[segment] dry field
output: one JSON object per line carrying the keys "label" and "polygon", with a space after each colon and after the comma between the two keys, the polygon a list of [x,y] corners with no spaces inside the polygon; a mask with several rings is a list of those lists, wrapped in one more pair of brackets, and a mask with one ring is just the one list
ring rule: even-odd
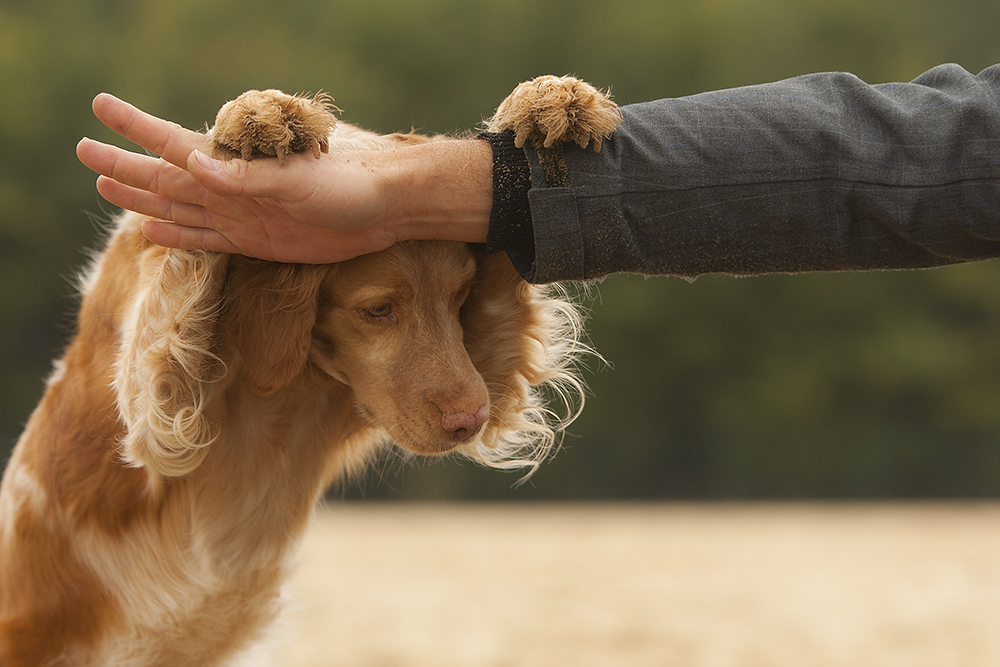
{"label": "dry field", "polygon": [[322,511],[304,541],[302,565],[291,586],[300,606],[292,618],[296,637],[276,657],[275,665],[294,667],[633,667],[981,667],[1000,666],[1000,504],[836,505],[338,505]]}

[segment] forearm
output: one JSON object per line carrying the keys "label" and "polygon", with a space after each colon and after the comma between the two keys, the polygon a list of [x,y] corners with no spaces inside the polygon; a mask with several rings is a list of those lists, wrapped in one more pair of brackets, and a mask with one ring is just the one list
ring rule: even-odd
{"label": "forearm", "polygon": [[773,272],[915,268],[1000,256],[1000,67],[974,77],[954,66],[933,70],[911,84],[869,86],[849,75],[817,75],[773,84],[624,107],[624,123],[598,155],[569,146],[564,150],[569,168],[569,187],[548,187],[532,151],[532,188],[529,194],[536,249],[533,262],[521,262],[521,274],[534,281],[591,278],[617,272],[688,275],[716,272],[746,275]]}
{"label": "forearm", "polygon": [[492,152],[488,144],[477,139],[435,141],[392,151],[382,182],[386,196],[386,222],[398,240],[415,239],[431,240],[442,239],[478,243],[486,242],[492,203]]}

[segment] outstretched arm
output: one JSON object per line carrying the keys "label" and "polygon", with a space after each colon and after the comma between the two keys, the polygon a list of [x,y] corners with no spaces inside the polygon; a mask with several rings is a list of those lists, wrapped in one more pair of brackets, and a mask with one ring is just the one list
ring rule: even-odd
{"label": "outstretched arm", "polygon": [[887,270],[930,267],[1000,257],[1000,65],[975,75],[954,64],[934,68],[910,83],[871,85],[847,73],[822,73],[777,82],[625,106],[622,126],[598,153],[568,145],[565,149],[567,187],[548,187],[535,168],[529,198],[536,248],[514,265],[531,282],[595,278],[616,272],[694,276],[707,273],[746,275],[780,272]]}
{"label": "outstretched arm", "polygon": [[356,152],[332,151],[317,160],[307,154],[292,155],[282,167],[273,160],[216,160],[210,157],[211,139],[144,112],[106,93],[95,97],[93,111],[107,127],[160,157],[149,157],[88,139],[79,142],[76,153],[84,164],[99,174],[97,189],[109,202],[151,218],[142,224],[148,239],[166,246],[239,253],[274,261],[321,263],[339,261],[385,248],[397,241],[409,239],[445,239],[473,242],[485,242],[492,200],[492,157],[489,143],[477,140],[442,141],[387,150]]}

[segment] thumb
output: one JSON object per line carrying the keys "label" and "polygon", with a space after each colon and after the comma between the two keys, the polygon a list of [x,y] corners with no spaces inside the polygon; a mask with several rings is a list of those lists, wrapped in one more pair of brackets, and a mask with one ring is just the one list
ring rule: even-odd
{"label": "thumb", "polygon": [[241,166],[232,164],[236,160],[228,161],[223,161],[215,159],[198,150],[194,150],[188,157],[187,164],[188,171],[198,182],[209,190],[216,194],[227,196],[237,196],[243,194],[243,187],[238,172]]}
{"label": "thumb", "polygon": [[249,196],[253,197],[272,196],[267,186],[274,183],[273,174],[262,173],[273,167],[270,160],[260,160],[249,162],[241,159],[219,160],[195,149],[188,157],[187,166],[188,171],[200,184],[213,193],[224,196]]}

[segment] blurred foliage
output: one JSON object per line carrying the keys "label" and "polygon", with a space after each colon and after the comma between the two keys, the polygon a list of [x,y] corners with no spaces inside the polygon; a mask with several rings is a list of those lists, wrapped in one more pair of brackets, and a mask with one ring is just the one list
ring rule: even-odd
{"label": "blurred foliage", "polygon": [[[542,73],[576,73],[627,103],[765,81],[821,70],[849,70],[870,81],[908,80],[942,62],[954,61],[975,72],[1000,58],[994,32],[1000,5],[974,0],[885,0],[879,3],[857,0],[621,0],[613,4],[591,0],[369,0],[364,3],[324,0],[275,3],[258,0],[4,0],[0,7],[0,456],[40,396],[51,359],[72,332],[72,276],[100,240],[100,222],[112,213],[93,190],[93,175],[75,161],[74,146],[80,136],[116,141],[90,114],[89,101],[103,89],[189,127],[203,127],[223,102],[249,87],[331,92],[351,122],[379,131],[447,132],[476,126],[516,83]],[[525,486],[512,489],[513,477],[456,462],[382,463],[366,482],[342,491],[371,497],[494,498],[997,496],[1000,490],[1000,266],[986,263],[925,272],[697,280],[614,278],[604,282],[593,305],[592,341],[615,367],[589,376],[593,394],[560,455]]]}

